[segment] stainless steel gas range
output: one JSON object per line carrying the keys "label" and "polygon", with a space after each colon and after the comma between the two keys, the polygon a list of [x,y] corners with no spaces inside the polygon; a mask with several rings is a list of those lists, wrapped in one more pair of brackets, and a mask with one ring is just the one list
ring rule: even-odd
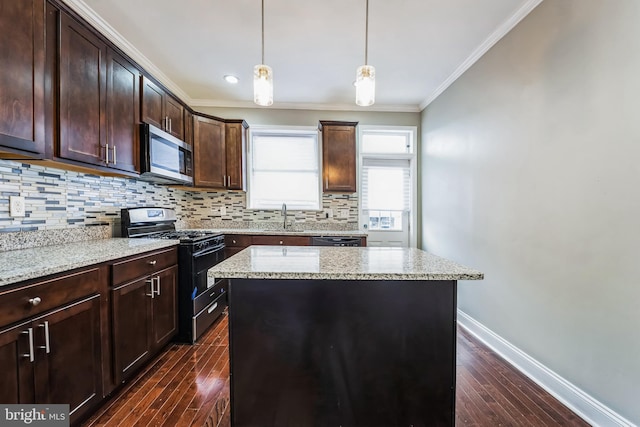
{"label": "stainless steel gas range", "polygon": [[209,328],[222,313],[227,304],[228,281],[223,279],[210,283],[207,277],[208,269],[224,260],[224,236],[216,233],[196,230],[175,230],[176,215],[172,209],[152,207],[122,209],[122,237],[141,238],[175,239],[180,240],[178,251],[179,274],[178,295],[178,309],[179,331],[177,337],[179,341],[193,343]]}

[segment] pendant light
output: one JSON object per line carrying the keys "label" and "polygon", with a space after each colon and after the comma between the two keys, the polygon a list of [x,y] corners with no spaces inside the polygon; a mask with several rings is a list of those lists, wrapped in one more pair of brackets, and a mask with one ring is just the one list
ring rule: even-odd
{"label": "pendant light", "polygon": [[368,27],[369,5],[369,0],[366,0],[366,16],[365,39],[365,65],[358,67],[355,86],[356,86],[356,104],[360,106],[369,106],[374,104],[375,100],[375,67],[368,65]]}
{"label": "pendant light", "polygon": [[254,67],[254,75],[253,79],[254,85],[254,103],[261,106],[269,106],[273,104],[273,75],[271,67],[264,64],[264,0],[262,0],[262,62]]}

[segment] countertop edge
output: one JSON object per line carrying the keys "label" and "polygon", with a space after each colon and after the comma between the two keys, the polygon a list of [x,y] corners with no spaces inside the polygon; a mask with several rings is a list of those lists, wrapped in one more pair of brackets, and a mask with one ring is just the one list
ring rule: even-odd
{"label": "countertop edge", "polygon": [[[129,248],[125,252],[113,253],[100,253],[98,252],[94,255],[90,255],[78,261],[64,262],[54,265],[50,265],[38,267],[38,265],[31,265],[29,270],[17,272],[0,278],[0,289],[30,280],[42,278],[52,275],[80,268],[103,263],[151,251],[163,249],[179,245],[179,240],[153,240],[146,244],[142,244]],[[79,242],[57,245],[46,246],[35,248],[24,249],[24,251],[35,251],[39,250],[48,251],[63,250],[70,245],[96,243],[101,241],[92,241],[90,242]],[[132,240],[138,243],[141,239],[122,239],[127,241]],[[16,253],[23,250],[17,250],[15,251],[8,251],[2,253]],[[104,239],[104,243],[109,242],[113,242],[113,239]]]}

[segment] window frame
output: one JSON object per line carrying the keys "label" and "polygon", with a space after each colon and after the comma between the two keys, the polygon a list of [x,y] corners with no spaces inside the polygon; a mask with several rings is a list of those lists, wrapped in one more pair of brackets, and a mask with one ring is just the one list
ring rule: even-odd
{"label": "window frame", "polygon": [[318,196],[318,205],[317,209],[301,209],[293,204],[288,203],[285,199],[282,202],[287,204],[287,211],[295,211],[314,212],[323,210],[322,189],[322,149],[319,131],[317,127],[309,126],[287,126],[255,125],[249,128],[247,148],[247,179],[246,202],[246,210],[253,211],[279,211],[280,208],[253,206],[253,200],[251,196],[253,176],[253,166],[254,136],[261,135],[278,135],[313,136],[316,144],[316,160],[317,182],[316,189]]}
{"label": "window frame", "polygon": [[[363,160],[366,156],[367,158],[390,159],[408,159],[410,162],[410,169],[412,190],[411,193],[411,209],[408,220],[409,228],[409,247],[418,247],[418,225],[417,220],[420,213],[418,210],[418,157],[419,146],[417,138],[417,126],[375,125],[360,125],[358,131],[357,147],[358,157],[357,167],[358,187],[358,213],[359,230],[370,231],[363,226],[369,223],[364,221],[363,209],[362,190],[362,181],[361,176],[363,168]],[[410,150],[405,153],[380,153],[374,152],[370,153],[362,151],[363,139],[366,134],[385,134],[385,133],[394,135],[403,134],[409,138]],[[385,232],[385,230],[373,230],[376,232]]]}

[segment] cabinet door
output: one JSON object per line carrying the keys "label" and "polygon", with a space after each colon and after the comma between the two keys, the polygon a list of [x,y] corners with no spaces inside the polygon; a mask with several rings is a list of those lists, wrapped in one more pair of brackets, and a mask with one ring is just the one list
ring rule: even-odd
{"label": "cabinet door", "polygon": [[107,122],[108,166],[118,169],[134,172],[139,172],[139,103],[139,88],[140,74],[137,68],[109,48],[107,56],[107,111],[106,118]]}
{"label": "cabinet door", "polygon": [[193,122],[194,116],[190,111],[186,110],[184,112],[185,119],[184,124],[184,136],[185,136],[184,140],[187,144],[192,145],[193,145]]}
{"label": "cabinet door", "polygon": [[165,97],[165,114],[169,122],[169,127],[168,132],[172,135],[181,140],[184,140],[184,107],[178,100],[167,94]]}
{"label": "cabinet door", "polygon": [[97,295],[89,299],[66,306],[50,314],[32,322],[35,335],[36,350],[35,367],[37,401],[43,403],[66,403],[70,404],[71,421],[80,418],[102,400],[102,372],[100,322],[100,297]]}
{"label": "cabinet door", "polygon": [[45,148],[44,85],[44,63],[45,59],[44,40],[44,0],[0,0],[0,56],[2,63],[0,67],[0,146],[21,150],[35,154],[44,154]]}
{"label": "cabinet door", "polygon": [[121,382],[135,371],[148,357],[150,348],[151,312],[151,282],[149,276],[113,289],[112,296],[113,360],[115,380],[116,384]]}
{"label": "cabinet door", "polygon": [[339,122],[321,122],[322,127],[323,157],[323,191],[350,192],[356,192],[356,123],[342,124]]}
{"label": "cabinet door", "polygon": [[64,13],[61,13],[59,73],[59,105],[60,135],[58,155],[63,158],[104,166],[106,137],[105,127],[106,69],[104,56],[106,51],[106,45],[80,24]]}
{"label": "cabinet door", "polygon": [[162,89],[146,77],[142,77],[142,91],[141,114],[141,120],[157,127],[165,131],[166,118],[164,114],[164,100],[165,94]]}
{"label": "cabinet door", "polygon": [[[35,402],[34,390],[34,376],[33,363],[30,357],[29,330],[30,328],[32,340],[34,332],[30,323],[24,323],[10,329],[0,332],[0,402],[5,404],[31,403]],[[31,346],[33,352],[35,350],[33,342]]]}
{"label": "cabinet door", "polygon": [[156,294],[152,301],[152,315],[153,341],[152,346],[155,348],[161,347],[171,339],[177,331],[177,266],[170,268],[157,273],[152,276],[156,282],[155,288]]}
{"label": "cabinet door", "polygon": [[225,187],[226,175],[226,170],[225,165],[226,161],[225,148],[225,124],[219,121],[195,115],[194,122],[194,145],[193,149],[194,161],[194,186],[221,188]]}
{"label": "cabinet door", "polygon": [[244,186],[246,178],[245,174],[246,140],[246,130],[242,123],[226,123],[225,134],[226,172],[227,176],[226,187],[233,190],[244,190]]}

